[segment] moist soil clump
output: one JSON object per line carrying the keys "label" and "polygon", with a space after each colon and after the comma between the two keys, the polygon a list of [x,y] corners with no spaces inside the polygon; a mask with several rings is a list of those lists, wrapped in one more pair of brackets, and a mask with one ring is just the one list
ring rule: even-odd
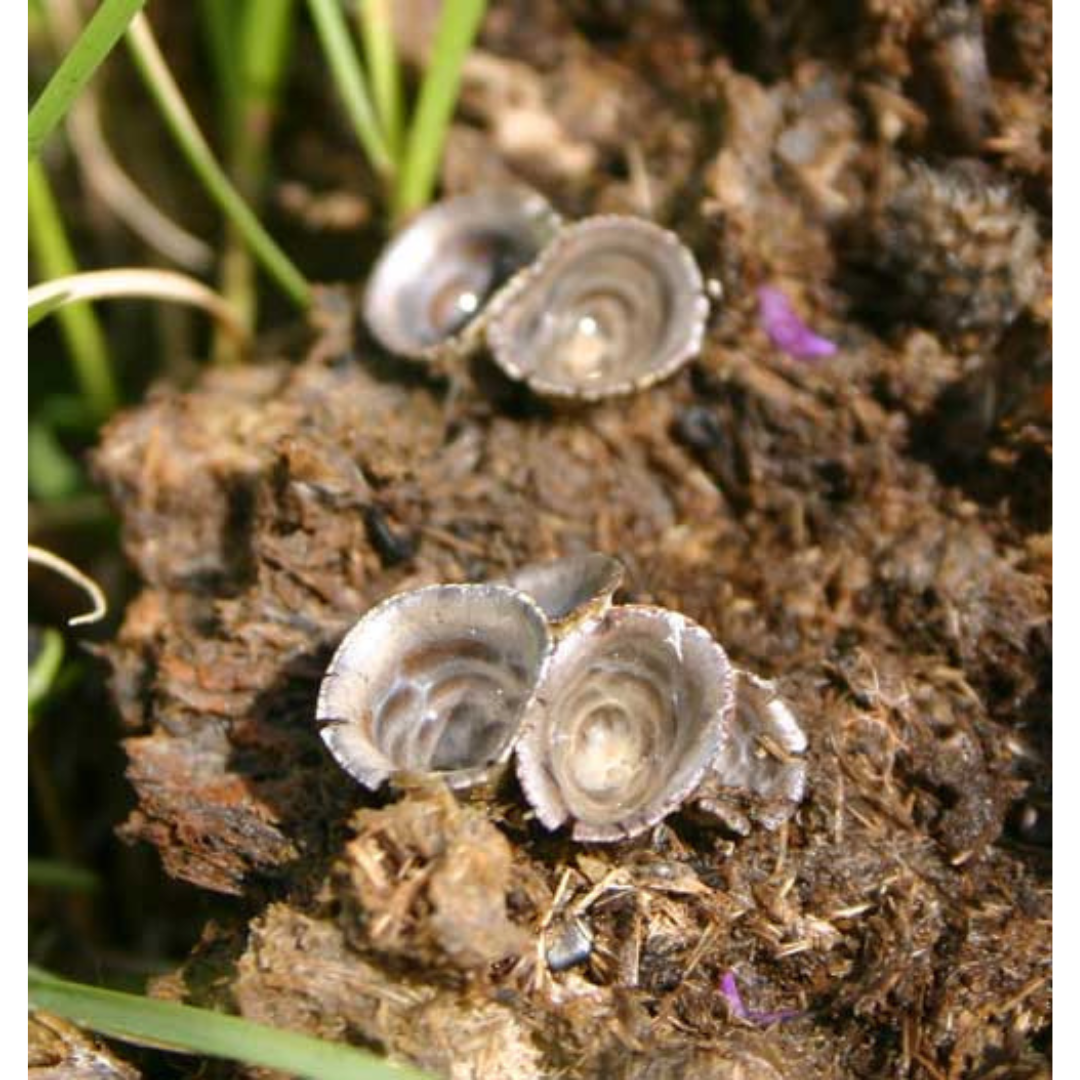
{"label": "moist soil clump", "polygon": [[[1049,5],[1030,0],[940,5],[913,3],[783,4],[745,0],[712,15],[712,4],[494,4],[466,80],[442,175],[447,193],[510,177],[536,186],[566,215],[630,211],[679,231],[719,289],[701,357],[670,380],[631,398],[558,408],[507,382],[484,356],[439,376],[380,354],[358,324],[358,283],[322,288],[304,347],[266,350],[257,365],[207,372],[186,392],[163,387],[108,426],[94,464],[122,519],[124,547],[143,584],[108,652],[136,806],[121,834],[156,846],[170,875],[236,900],[232,919],[211,923],[184,968],[156,982],[155,993],[370,1047],[452,1077],[784,1078],[1049,1076],[1051,1012],[1049,374],[1049,92],[1035,28],[1050,27]],[[526,563],[594,550],[615,554],[628,568],[620,600],[662,604],[703,623],[738,665],[775,679],[809,734],[807,799],[791,822],[741,838],[678,813],[633,843],[582,846],[533,822],[514,780],[469,801],[434,783],[369,795],[324,750],[313,718],[319,681],[338,641],[358,617],[390,593],[423,584],[498,579]],[[801,361],[779,351],[758,319],[757,288],[779,287],[836,355]]]}

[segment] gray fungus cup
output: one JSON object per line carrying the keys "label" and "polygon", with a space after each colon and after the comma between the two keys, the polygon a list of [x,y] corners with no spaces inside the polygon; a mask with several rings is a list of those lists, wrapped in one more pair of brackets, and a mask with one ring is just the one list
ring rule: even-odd
{"label": "gray fungus cup", "polygon": [[568,825],[575,841],[608,842],[629,839],[646,832],[684,804],[737,833],[749,832],[751,820],[772,829],[792,815],[804,796],[806,735],[773,684],[735,668],[707,630],[679,613],[659,607],[611,602],[623,578],[623,564],[609,555],[589,553],[521,567],[499,583],[430,586],[394,595],[373,608],[347,633],[322,680],[316,716],[322,738],[341,768],[371,790],[388,781],[403,787],[416,776],[440,778],[457,790],[496,783],[514,754],[519,784],[538,821],[550,831]]}
{"label": "gray fungus cup", "polygon": [[322,682],[317,709],[322,738],[340,765],[364,786],[374,789],[389,777],[418,773],[440,775],[454,789],[490,780],[512,753],[523,714],[548,663],[552,638],[541,610],[526,594],[497,584],[435,585],[395,595],[379,604],[352,628],[338,649]]}
{"label": "gray fungus cup", "polygon": [[564,227],[535,263],[521,272],[494,305],[486,337],[495,361],[510,377],[524,382],[541,395],[590,401],[641,390],[671,375],[701,350],[708,307],[702,275],[689,251],[674,234],[644,220],[626,216],[598,216]]}
{"label": "gray fungus cup", "polygon": [[492,301],[522,268],[533,263],[556,234],[561,220],[540,195],[515,188],[476,192],[434,204],[407,224],[386,246],[369,276],[363,299],[363,316],[370,333],[391,353],[419,360],[452,360],[471,352],[481,343]]}
{"label": "gray fungus cup", "polygon": [[677,613],[660,608],[628,605],[613,608],[604,616],[588,621],[560,640],[526,716],[517,752],[518,779],[540,821],[550,830],[570,821],[575,840],[611,841],[632,837],[658,823],[694,790],[726,742],[735,706],[735,675],[725,653],[704,629]]}
{"label": "gray fungus cup", "polygon": [[746,835],[754,822],[770,830],[776,828],[792,816],[804,798],[806,786],[808,740],[792,710],[780,695],[774,683],[745,671],[738,671],[737,704],[729,738],[695,796],[698,810],[720,821],[733,831]]}
{"label": "gray fungus cup", "polygon": [[569,556],[542,563],[528,565],[508,576],[508,583],[533,597],[544,612],[556,634],[560,635],[587,618],[603,614],[610,607],[613,596],[622,583],[625,573],[622,564],[611,556],[595,552],[582,555]]}
{"label": "gray fungus cup", "polygon": [[701,273],[691,253],[675,234],[641,218],[603,214],[566,225],[541,196],[523,188],[481,190],[434,204],[406,225],[386,246],[369,276],[363,299],[363,319],[374,338],[391,353],[418,360],[446,363],[470,354],[486,342],[495,363],[510,377],[546,397],[591,401],[641,390],[671,375],[701,350],[709,304]]}

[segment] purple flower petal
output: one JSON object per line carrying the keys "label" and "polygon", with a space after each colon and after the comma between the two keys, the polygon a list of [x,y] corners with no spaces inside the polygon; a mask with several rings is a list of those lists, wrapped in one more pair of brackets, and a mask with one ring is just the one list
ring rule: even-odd
{"label": "purple flower petal", "polygon": [[837,346],[833,341],[816,334],[806,325],[795,311],[787,296],[778,288],[766,285],[760,287],[757,292],[760,308],[761,322],[772,343],[795,359],[808,360],[831,356],[837,352]]}
{"label": "purple flower petal", "polygon": [[799,1010],[789,1009],[774,1011],[761,1011],[748,1009],[743,1002],[737,984],[734,972],[729,970],[721,977],[721,992],[728,1002],[732,1015],[753,1024],[765,1025],[797,1018],[802,1014]]}
{"label": "purple flower petal", "polygon": [[747,1019],[748,1015],[737,985],[734,972],[728,971],[721,978],[721,992],[728,1001],[732,1014],[741,1019]]}

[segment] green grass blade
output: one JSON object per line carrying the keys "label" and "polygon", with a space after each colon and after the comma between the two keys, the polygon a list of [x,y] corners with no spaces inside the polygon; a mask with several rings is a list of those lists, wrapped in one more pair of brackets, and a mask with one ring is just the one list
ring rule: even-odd
{"label": "green grass blade", "polygon": [[463,64],[485,13],[487,0],[445,0],[428,69],[424,76],[410,129],[395,193],[395,217],[401,219],[423,206],[430,200],[449,122],[455,108]]}
{"label": "green grass blade", "polygon": [[[257,211],[265,191],[270,142],[278,107],[278,101],[293,48],[296,8],[295,0],[248,0],[241,8],[233,49],[242,60],[236,100],[231,104],[235,119],[227,162],[230,173],[241,194]],[[222,256],[219,285],[223,294],[240,313],[246,326],[253,328],[257,322],[258,296],[256,277],[249,251],[241,243],[235,228],[230,228]],[[240,358],[229,342],[219,335],[215,337],[213,353],[216,362],[234,362]]]}
{"label": "green grass blade", "polygon": [[237,147],[233,160],[237,181],[241,191],[250,197],[257,195],[265,172],[269,138],[288,59],[291,55],[296,10],[294,0],[249,0],[241,21],[239,47],[243,63],[241,87],[242,103],[236,135]]}
{"label": "green grass blade", "polygon": [[367,91],[363,70],[352,41],[347,21],[338,0],[308,0],[309,8],[321,43],[339,92],[361,144],[372,166],[385,178],[394,173],[393,159],[378,123]]}
{"label": "green grass blade", "polygon": [[28,329],[31,329],[55,311],[64,306],[70,300],[70,293],[61,289],[57,289],[41,299],[28,305]]}
{"label": "green grass blade", "polygon": [[[118,398],[105,339],[94,313],[84,305],[74,305],[59,312],[61,331],[70,354],[80,390],[97,420],[104,419],[116,408]],[[40,276],[46,279],[70,276],[78,270],[45,170],[39,161],[31,160],[28,167],[28,221],[30,245]]]}
{"label": "green grass blade", "polygon": [[281,249],[269,235],[230,182],[212,154],[164,60],[145,16],[138,15],[127,30],[127,40],[135,63],[174,138],[207,192],[242,236],[268,273],[288,296],[302,309],[310,304],[310,286]]}
{"label": "green grass blade", "polygon": [[277,1029],[213,1011],[73,983],[32,968],[29,977],[30,1007],[46,1010],[82,1026],[114,1038],[170,1050],[223,1058],[274,1069],[311,1080],[423,1080],[427,1075],[413,1068],[397,1066],[357,1049]]}
{"label": "green grass blade", "polygon": [[390,0],[356,0],[361,34],[374,103],[392,158],[399,163],[401,149],[403,112],[401,79],[393,30]]}
{"label": "green grass blade", "polygon": [[49,889],[76,892],[93,892],[100,888],[100,879],[92,872],[74,864],[57,860],[32,859],[28,860],[28,883],[32,886]]}
{"label": "green grass blade", "polygon": [[29,0],[28,7],[28,36],[32,46],[37,35],[46,33],[47,29],[46,22],[47,22],[43,4],[43,0]]}
{"label": "green grass blade", "polygon": [[104,0],[31,109],[28,120],[29,157],[34,158],[53,129],[65,115],[71,104],[122,35],[130,22],[145,4],[145,0]]}
{"label": "green grass blade", "polygon": [[44,701],[53,685],[61,667],[64,654],[64,644],[63,637],[59,631],[51,627],[47,627],[42,630],[41,646],[37,656],[28,671],[28,702],[32,727],[34,716],[34,710]]}
{"label": "green grass blade", "polygon": [[77,466],[61,445],[50,427],[38,419],[30,419],[28,426],[27,458],[28,470],[28,490],[33,498],[45,501],[63,500],[77,493],[81,484],[82,476]]}
{"label": "green grass blade", "polygon": [[238,125],[238,107],[241,91],[242,73],[236,62],[239,20],[245,9],[244,0],[232,0],[224,3],[220,0],[201,0],[199,7],[201,29],[216,84],[220,131],[226,145],[233,139]]}

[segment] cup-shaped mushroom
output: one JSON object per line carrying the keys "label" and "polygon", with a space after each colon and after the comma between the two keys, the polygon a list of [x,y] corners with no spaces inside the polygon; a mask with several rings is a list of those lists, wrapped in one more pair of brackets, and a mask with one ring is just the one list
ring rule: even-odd
{"label": "cup-shaped mushroom", "polygon": [[583,619],[602,615],[610,606],[612,597],[622,583],[625,569],[619,560],[598,551],[525,566],[512,573],[508,579],[512,586],[530,595],[538,603],[556,632],[561,633]]}
{"label": "cup-shaped mushroom", "polygon": [[581,624],[557,642],[549,667],[528,710],[517,750],[517,771],[522,787],[539,820],[550,830],[572,820],[575,840],[609,842],[641,834],[676,808],[692,792],[723,746],[735,704],[735,675],[725,653],[704,628],[677,613],[644,605],[613,606],[604,616]]}
{"label": "cup-shaped mushroom", "polygon": [[449,359],[465,354],[480,343],[486,310],[493,296],[523,267],[533,262],[555,235],[560,219],[540,195],[515,188],[484,190],[437,203],[420,214],[389,242],[372,271],[363,298],[363,316],[368,329],[381,345],[395,354],[422,360]]}
{"label": "cup-shaped mushroom", "polygon": [[434,585],[399,594],[377,605],[350,630],[335,654],[322,683],[316,710],[322,738],[338,763],[359,782],[373,790],[388,778],[405,774],[437,774],[455,789],[494,779],[511,754],[523,716],[551,654],[551,635],[542,612],[530,597],[507,586],[474,585]]}
{"label": "cup-shaped mushroom", "polygon": [[791,709],[779,694],[774,683],[740,669],[737,674],[737,704],[730,734],[699,794],[699,805],[741,833],[750,829],[744,813],[769,829],[776,828],[793,814],[805,796],[807,737]]}
{"label": "cup-shaped mushroom", "polygon": [[673,233],[639,218],[600,215],[563,228],[541,257],[515,280],[493,306],[487,337],[493,356],[506,373],[544,395],[592,400],[642,389],[671,374],[700,351],[708,309],[702,276],[692,255]]}

